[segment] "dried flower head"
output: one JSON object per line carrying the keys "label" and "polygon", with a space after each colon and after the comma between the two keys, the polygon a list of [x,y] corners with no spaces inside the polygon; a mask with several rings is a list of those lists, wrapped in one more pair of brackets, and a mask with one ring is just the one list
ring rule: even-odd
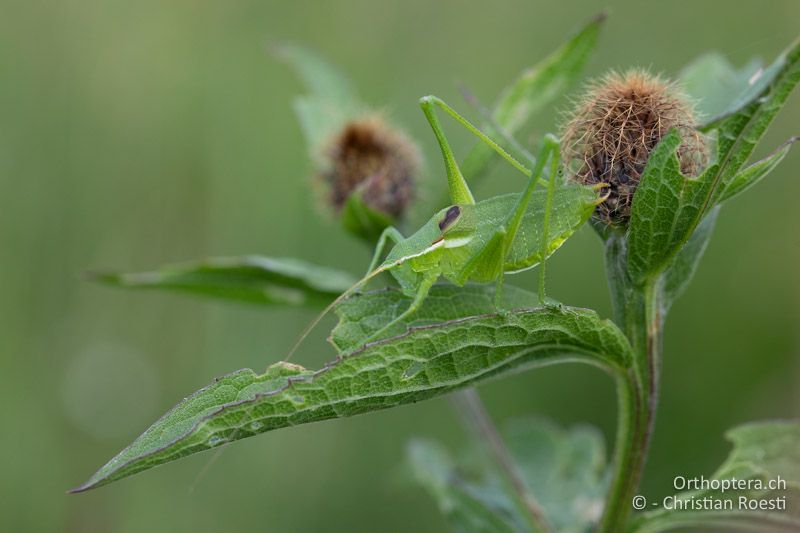
{"label": "dried flower head", "polygon": [[707,162],[707,151],[704,137],[695,129],[695,118],[692,106],[674,84],[641,70],[632,70],[622,74],[612,72],[590,85],[569,118],[563,132],[563,152],[569,178],[585,184],[606,183],[608,197],[596,210],[595,217],[609,225],[626,226],[630,218],[633,196],[650,154],[662,137],[676,127],[683,140],[677,152],[682,173],[695,177]]}
{"label": "dried flower head", "polygon": [[329,186],[329,201],[336,210],[340,210],[351,194],[359,188],[362,192],[362,197],[367,206],[395,218],[402,217],[414,195],[416,177],[420,164],[419,150],[406,136],[386,125],[382,120],[373,117],[349,122],[331,141],[325,153],[328,164],[321,177]]}

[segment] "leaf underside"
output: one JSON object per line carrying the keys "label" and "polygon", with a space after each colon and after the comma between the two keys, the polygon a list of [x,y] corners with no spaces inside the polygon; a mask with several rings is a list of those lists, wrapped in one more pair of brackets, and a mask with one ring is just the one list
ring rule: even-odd
{"label": "leaf underside", "polygon": [[[419,314],[434,321],[424,326],[412,327],[400,335],[345,352],[322,369],[314,371],[284,362],[274,364],[262,375],[246,369],[222,377],[177,405],[75,491],[91,489],[176,459],[274,429],[375,411],[427,399],[514,371],[562,361],[580,361],[616,371],[629,367],[632,358],[630,346],[624,336],[610,321],[601,320],[594,311],[560,306],[535,307],[473,316],[460,315],[461,309],[485,308],[487,287],[473,286],[462,288],[441,284],[432,289],[430,307],[426,302]],[[356,331],[347,325],[348,317],[362,315],[368,310],[386,306],[387,298],[410,302],[397,291],[379,291],[358,296],[342,314],[337,343],[362,333],[344,335],[343,331]],[[511,289],[509,299],[523,299],[522,289]],[[447,311],[429,309],[438,305],[446,305]],[[436,315],[449,317],[445,321],[435,322]],[[388,306],[402,313],[403,305]]]}
{"label": "leaf underside", "polygon": [[[729,502],[730,509],[686,508],[669,510],[664,508],[642,514],[635,518],[628,531],[639,533],[654,533],[689,526],[725,526],[748,530],[797,531],[800,525],[800,421],[769,421],[741,425],[727,432],[726,438],[733,443],[733,450],[725,462],[709,479],[718,480],[752,480],[749,488],[724,491],[710,487],[680,492],[673,498],[686,502]],[[786,510],[760,510],[740,507],[740,499],[768,501],[783,496],[786,500]],[[767,482],[780,479],[784,481],[785,487],[769,488]]]}
{"label": "leaf underside", "polygon": [[741,68],[737,69],[721,54],[717,52],[709,52],[698,57],[685,67],[678,76],[681,89],[689,95],[696,106],[695,112],[703,121],[711,121],[735,110],[735,106],[745,95],[750,85],[750,80],[757,76],[763,66],[761,60],[753,59]]}
{"label": "leaf underside", "polygon": [[135,289],[162,289],[194,294],[206,297],[267,305],[324,306],[353,285],[356,279],[348,273],[337,269],[319,266],[298,259],[255,256],[212,258],[204,261],[165,266],[155,271],[136,273],[93,273],[92,278],[97,281],[119,287]]}
{"label": "leaf underside", "polygon": [[[602,435],[595,429],[584,425],[564,430],[545,420],[526,418],[512,421],[503,433],[505,443],[527,489],[542,507],[547,521],[556,531],[587,531],[601,514],[607,484],[605,452]],[[427,488],[455,531],[525,531],[528,522],[515,504],[515,498],[496,470],[496,464],[474,444],[456,461],[439,443],[423,440],[415,440],[410,443],[407,454],[416,480]]]}

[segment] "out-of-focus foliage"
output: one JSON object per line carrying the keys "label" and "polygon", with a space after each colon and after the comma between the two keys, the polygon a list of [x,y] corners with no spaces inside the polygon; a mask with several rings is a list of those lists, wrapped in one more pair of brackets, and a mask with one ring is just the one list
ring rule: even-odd
{"label": "out-of-focus foliage", "polygon": [[[742,425],[727,431],[726,436],[734,447],[727,459],[712,476],[707,478],[708,487],[692,488],[668,497],[661,509],[645,513],[637,518],[631,528],[631,532],[654,533],[689,526],[713,525],[734,527],[741,530],[794,531],[800,526],[800,511],[797,507],[800,497],[800,423],[788,421],[770,421]],[[729,509],[703,509],[703,499],[724,503]],[[761,509],[757,504],[761,501],[768,505]],[[691,502],[697,502],[696,509]]]}
{"label": "out-of-focus foliage", "polygon": [[[263,369],[284,354],[313,313],[200,303],[197,299],[111,290],[82,280],[82,273],[93,266],[138,271],[199,257],[253,253],[300,257],[360,274],[369,260],[367,250],[316,213],[309,191],[310,161],[290,103],[299,90],[293,75],[264,52],[267,41],[306,43],[348,72],[366,100],[380,103],[419,140],[431,135],[417,107],[418,96],[434,92],[456,103],[456,78],[488,104],[515,75],[563,42],[568,32],[597,11],[597,2],[432,3],[413,1],[327,3],[199,2],[30,2],[6,0],[0,20],[0,408],[5,430],[0,433],[0,515],[5,529],[20,531],[93,531],[258,530],[268,523],[275,531],[369,531],[380,519],[400,530],[439,532],[447,526],[426,494],[403,476],[400,464],[410,434],[433,438],[455,451],[465,438],[445,401],[438,400],[363,417],[300,427],[241,442],[206,469],[208,453],[79,497],[64,494],[106,457],[123,447],[177,400],[233,368]],[[719,434],[748,419],[797,416],[797,325],[800,321],[800,243],[797,236],[798,159],[793,151],[767,180],[725,207],[692,286],[674,306],[667,329],[663,400],[643,492],[652,498],[669,494],[673,475],[711,472],[724,457]],[[674,77],[699,54],[717,49],[739,70],[755,56],[770,60],[796,35],[800,6],[795,0],[732,4],[725,0],[684,4],[652,3],[645,14],[637,0],[609,0],[610,18],[586,74],[595,76],[608,66],[644,66]],[[615,401],[610,380],[597,380],[596,369],[575,365],[547,368],[481,387],[491,412],[500,421],[511,416],[544,411],[566,425],[587,421],[613,433]],[[610,313],[596,236],[583,230],[550,261],[548,290],[557,299]],[[136,370],[138,403],[114,386],[95,388],[74,399],[72,383],[104,383],[85,361],[100,351]],[[800,107],[795,93],[753,156],[756,161],[799,131]],[[438,166],[432,164],[411,225],[428,218],[445,184]],[[520,178],[497,167],[474,193],[481,197],[520,189]],[[568,92],[520,134],[521,141],[553,130],[557,109],[566,107]],[[85,419],[107,420],[121,412],[137,426],[108,435],[86,426]],[[334,355],[320,351],[297,361],[319,367]],[[468,153],[473,140],[453,136],[458,154]],[[512,282],[532,289],[535,277],[523,273]],[[426,141],[427,161],[438,161],[435,148]]]}
{"label": "out-of-focus foliage", "polygon": [[[602,510],[606,489],[606,463],[603,440],[597,431],[590,427],[560,428],[544,420],[520,419],[511,422],[503,435],[528,491],[542,504],[547,524],[558,531],[576,533],[587,530],[597,521]],[[455,531],[471,532],[478,531],[526,531],[527,521],[515,503],[515,497],[498,472],[494,463],[478,450],[472,450],[457,463],[442,446],[434,442],[419,439],[411,442],[408,451],[408,457],[417,480],[428,488]]]}
{"label": "out-of-focus foliage", "polygon": [[291,306],[312,305],[325,305],[349,288],[355,281],[355,277],[334,268],[318,266],[294,258],[272,258],[260,256],[243,256],[245,257],[213,258],[199,262],[166,266],[155,271],[136,273],[93,273],[91,277],[100,282],[125,288],[146,289],[160,289],[183,292],[220,299],[249,302],[265,305],[286,305]]}

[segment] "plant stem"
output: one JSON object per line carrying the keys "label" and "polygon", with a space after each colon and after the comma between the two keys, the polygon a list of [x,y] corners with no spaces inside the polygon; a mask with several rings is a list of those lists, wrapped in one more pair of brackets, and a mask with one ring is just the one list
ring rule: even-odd
{"label": "plant stem", "polygon": [[525,483],[499,432],[488,413],[480,397],[475,389],[470,388],[458,392],[453,395],[454,404],[470,429],[476,433],[480,441],[486,445],[488,451],[498,466],[506,482],[514,493],[517,503],[533,530],[548,533],[553,531],[544,514],[544,510],[531,493]]}
{"label": "plant stem", "polygon": [[632,499],[639,485],[646,460],[653,431],[659,391],[661,356],[661,341],[663,317],[661,298],[661,284],[658,278],[641,285],[633,284],[627,274],[626,240],[622,234],[611,234],[606,240],[606,266],[616,321],[626,334],[633,348],[635,358],[632,370],[618,377],[617,385],[619,409],[614,461],[614,471],[605,509],[599,528],[600,532],[614,532],[623,530],[632,509]]}

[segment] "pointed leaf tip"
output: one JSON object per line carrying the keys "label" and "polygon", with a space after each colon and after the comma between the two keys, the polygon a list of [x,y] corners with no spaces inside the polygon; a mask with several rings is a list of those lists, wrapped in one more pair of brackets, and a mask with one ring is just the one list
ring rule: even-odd
{"label": "pointed leaf tip", "polygon": [[[365,315],[380,322],[394,320],[390,310],[400,313],[407,298],[397,291],[366,293],[349,301],[336,332],[336,344],[345,349],[334,361],[316,371],[283,362],[270,366],[262,375],[246,369],[221,377],[177,405],[73,492],[84,492],[165,463],[230,442],[276,429],[323,420],[356,415],[429,399],[512,371],[560,361],[582,361],[621,373],[632,363],[631,347],[620,330],[590,310],[553,306],[518,309],[501,315],[494,313],[471,316],[468,311],[485,309],[493,300],[486,294],[492,287],[479,286],[466,289],[449,285],[436,285],[415,319],[424,321],[407,323],[405,333],[363,345],[364,336],[382,325],[360,319]],[[518,289],[509,289],[509,302],[531,301]],[[395,305],[385,305],[393,298]]]}

